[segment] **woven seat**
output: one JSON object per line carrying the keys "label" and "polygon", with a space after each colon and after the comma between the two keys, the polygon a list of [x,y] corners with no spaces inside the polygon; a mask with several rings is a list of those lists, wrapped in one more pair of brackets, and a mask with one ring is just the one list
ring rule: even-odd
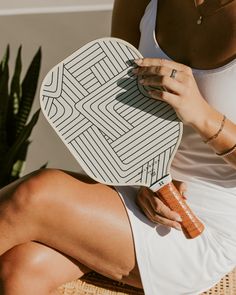
{"label": "woven seat", "polygon": [[[80,279],[66,284],[62,286],[58,289],[60,294],[65,295],[123,295],[127,294],[132,295],[144,295],[143,290],[141,289],[135,288],[125,284],[114,281],[94,272],[90,272],[92,273],[87,274]],[[202,294],[207,295],[236,295],[236,268],[232,272],[228,274],[223,278],[221,280],[218,284],[208,291]]]}

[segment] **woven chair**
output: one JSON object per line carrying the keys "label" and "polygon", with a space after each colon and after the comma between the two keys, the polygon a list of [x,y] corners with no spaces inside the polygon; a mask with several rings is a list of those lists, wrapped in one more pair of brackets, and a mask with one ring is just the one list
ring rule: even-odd
{"label": "woven chair", "polygon": [[[95,272],[92,272],[85,275],[80,279],[71,282],[61,286],[58,290],[61,295],[128,295],[144,295],[143,290],[136,288],[130,286],[107,278]],[[236,267],[232,272],[228,274],[217,284],[213,288],[208,291],[203,293],[202,295],[236,295]]]}

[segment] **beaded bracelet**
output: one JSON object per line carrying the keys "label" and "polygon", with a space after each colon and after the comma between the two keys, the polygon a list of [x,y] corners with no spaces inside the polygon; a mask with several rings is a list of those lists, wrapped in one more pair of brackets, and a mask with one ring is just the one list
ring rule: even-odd
{"label": "beaded bracelet", "polygon": [[217,153],[215,154],[221,157],[224,157],[229,155],[236,151],[236,143],[234,146],[224,152],[220,153]]}
{"label": "beaded bracelet", "polygon": [[212,136],[204,141],[204,143],[208,143],[215,139],[216,139],[223,129],[225,124],[226,118],[226,117],[224,114],[223,117],[219,130]]}

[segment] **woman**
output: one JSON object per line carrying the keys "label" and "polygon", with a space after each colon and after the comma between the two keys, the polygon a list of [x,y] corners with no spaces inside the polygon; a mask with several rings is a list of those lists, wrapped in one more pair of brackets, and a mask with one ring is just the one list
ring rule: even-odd
{"label": "woman", "polygon": [[[162,99],[172,105],[185,125],[183,139],[173,164],[172,174],[177,179],[187,184],[188,201],[192,209],[205,224],[206,229],[200,236],[192,240],[186,239],[181,230],[181,218],[177,213],[170,210],[159,200],[157,195],[144,188],[117,187],[116,189],[96,183],[84,176],[57,170],[46,170],[34,173],[0,190],[1,201],[0,206],[1,217],[0,222],[1,241],[0,245],[1,265],[1,284],[3,294],[56,294],[56,288],[65,282],[75,279],[92,270],[96,271],[108,277],[139,287],[143,287],[146,295],[166,294],[170,295],[197,294],[208,289],[236,265],[236,239],[234,234],[236,229],[236,108],[235,88],[236,66],[235,54],[236,50],[236,2],[227,0],[201,1],[179,0],[115,0],[112,27],[112,36],[122,38],[139,47],[142,54],[148,58],[136,61],[138,68],[133,72],[142,77],[140,83],[151,86],[164,86],[168,91],[159,91],[155,90],[150,93],[154,98]],[[177,182],[181,194],[187,189],[184,184]]]}

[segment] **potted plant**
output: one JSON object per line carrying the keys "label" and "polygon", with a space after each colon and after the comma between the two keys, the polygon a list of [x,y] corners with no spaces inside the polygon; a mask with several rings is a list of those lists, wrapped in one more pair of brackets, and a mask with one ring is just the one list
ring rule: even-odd
{"label": "potted plant", "polygon": [[0,64],[0,188],[19,178],[26,158],[28,148],[30,143],[29,138],[33,128],[37,122],[39,115],[39,110],[37,110],[28,122],[29,116],[37,88],[38,81],[41,62],[41,48],[39,48],[32,60],[31,64],[27,70],[24,78],[21,83],[20,77],[22,68],[21,53],[21,46],[19,47],[15,63],[14,72],[10,81],[8,64],[10,52],[9,45]]}

